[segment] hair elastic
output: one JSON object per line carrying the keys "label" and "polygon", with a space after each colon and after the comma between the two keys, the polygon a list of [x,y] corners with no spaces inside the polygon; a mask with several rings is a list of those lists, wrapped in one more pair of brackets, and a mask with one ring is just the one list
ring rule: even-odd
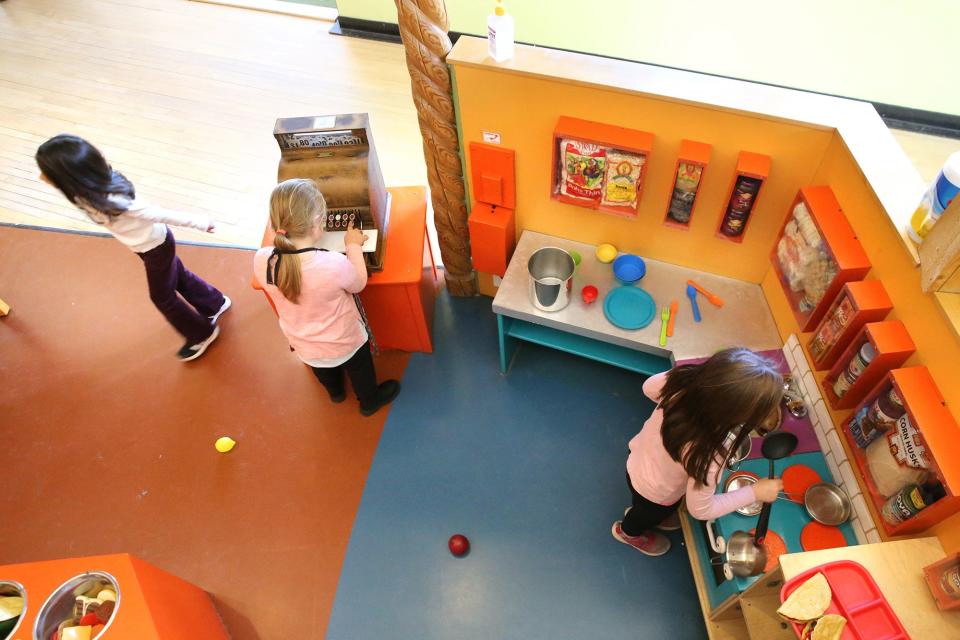
{"label": "hair elastic", "polygon": [[275,233],[279,235],[283,235],[285,236],[287,235],[287,231],[284,229],[277,229]]}

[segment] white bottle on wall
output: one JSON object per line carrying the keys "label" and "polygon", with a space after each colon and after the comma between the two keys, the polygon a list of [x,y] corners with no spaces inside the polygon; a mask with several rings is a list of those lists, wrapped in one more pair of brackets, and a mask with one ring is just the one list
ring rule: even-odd
{"label": "white bottle on wall", "polygon": [[505,9],[499,4],[502,0],[498,0],[494,13],[488,16],[487,26],[488,30],[488,53],[496,62],[502,62],[512,59],[514,51],[514,20],[512,16],[506,13]]}

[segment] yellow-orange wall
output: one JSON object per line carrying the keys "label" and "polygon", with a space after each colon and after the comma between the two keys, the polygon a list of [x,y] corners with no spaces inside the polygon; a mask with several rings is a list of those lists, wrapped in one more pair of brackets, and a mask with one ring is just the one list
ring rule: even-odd
{"label": "yellow-orange wall", "polygon": [[[896,307],[890,317],[904,321],[917,345],[917,352],[907,365],[927,365],[956,418],[960,414],[960,344],[930,295],[921,293],[918,272],[878,201],[839,136],[833,131],[751,117],[713,108],[692,106],[654,97],[593,88],[458,65],[456,81],[464,149],[472,141],[482,141],[482,131],[500,132],[503,146],[516,150],[517,230],[529,229],[591,243],[612,242],[621,250],[762,284],[782,337],[799,332],[780,285],[770,269],[769,256],[776,235],[800,186],[822,184],[830,185],[874,265],[868,279],[882,279]],[[655,138],[637,221],[627,220],[550,200],[552,130],[561,114],[649,131]],[[731,184],[736,158],[741,149],[772,155],[772,167],[743,244],[737,245],[714,236]],[[672,187],[679,143],[684,138],[711,143],[715,152],[705,175],[690,231],[679,231],[661,225]],[[960,550],[960,513],[933,528],[948,552]],[[833,415],[838,424],[847,411]],[[489,277],[484,279],[485,291],[490,289]],[[810,334],[803,334],[800,341],[805,344]]]}
{"label": "yellow-orange wall", "polygon": [[[799,185],[810,183],[821,158],[830,143],[832,132],[769,120],[763,121],[722,110],[684,105],[659,98],[559,83],[479,68],[456,67],[456,81],[464,149],[473,141],[482,141],[482,131],[500,132],[503,147],[516,150],[517,229],[528,229],[594,244],[610,242],[622,250],[759,284],[768,266],[766,255]],[[561,114],[646,131],[655,135],[637,220],[630,220],[551,200],[552,132]],[[764,185],[743,243],[739,245],[715,236],[732,184],[737,155],[742,150],[768,154],[773,158],[770,176]],[[662,223],[669,202],[680,143],[683,138],[712,143],[713,155],[702,182],[690,231],[666,228]]]}
{"label": "yellow-orange wall", "polygon": [[[835,134],[813,178],[815,184],[826,184],[831,186],[845,214],[861,241],[873,266],[866,279],[881,279],[894,304],[894,309],[888,318],[901,320],[907,327],[917,347],[917,351],[904,366],[924,365],[929,369],[954,417],[960,417],[960,345],[931,294],[922,293],[920,286],[920,272],[902,246],[898,234],[889,223],[878,201],[865,182],[856,164],[839,136]],[[764,280],[763,288],[782,336],[797,333],[804,350],[811,334],[801,334],[775,274],[770,270]],[[960,551],[960,513],[934,526],[932,530],[941,540],[947,552]],[[837,425],[848,415],[849,411],[832,412]],[[960,464],[960,461],[938,461],[942,464]],[[817,377],[821,381],[826,372],[820,372]]]}

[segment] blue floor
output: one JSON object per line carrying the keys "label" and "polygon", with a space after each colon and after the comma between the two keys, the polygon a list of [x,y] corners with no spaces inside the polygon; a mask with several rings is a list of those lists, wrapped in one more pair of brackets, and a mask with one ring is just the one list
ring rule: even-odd
{"label": "blue floor", "polygon": [[[615,541],[609,533],[611,522],[621,517],[629,497],[623,474],[628,441],[640,428],[654,406],[641,396],[642,376],[534,345],[522,345],[508,377],[499,375],[496,324],[489,298],[455,299],[439,297],[434,332],[436,353],[412,356],[403,380],[404,389],[392,408],[372,466],[350,542],[327,635],[328,640],[406,639],[417,640],[643,638],[700,639],[706,636],[685,548],[679,533],[673,535],[674,548],[665,557],[649,558]],[[471,538],[472,550],[464,559],[453,558],[445,546],[449,535],[460,532]]]}

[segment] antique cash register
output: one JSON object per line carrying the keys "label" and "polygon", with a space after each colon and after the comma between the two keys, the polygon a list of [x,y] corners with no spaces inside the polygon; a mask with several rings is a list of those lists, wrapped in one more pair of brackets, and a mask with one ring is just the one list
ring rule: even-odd
{"label": "antique cash register", "polygon": [[274,135],[281,149],[281,157],[278,170],[278,182],[293,178],[309,178],[316,182],[327,203],[326,232],[321,245],[328,250],[344,251],[343,237],[350,221],[368,237],[362,249],[370,271],[380,271],[383,267],[384,242],[387,230],[390,204],[372,138],[368,115],[364,113],[306,117],[281,118],[276,121]]}

